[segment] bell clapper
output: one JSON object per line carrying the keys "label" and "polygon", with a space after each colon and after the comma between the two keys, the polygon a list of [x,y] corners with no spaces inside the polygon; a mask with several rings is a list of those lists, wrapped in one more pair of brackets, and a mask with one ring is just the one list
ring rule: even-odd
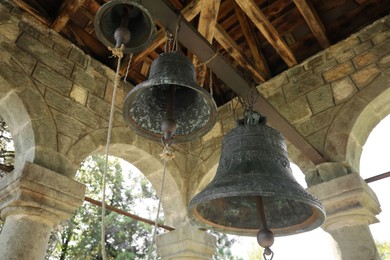
{"label": "bell clapper", "polygon": [[129,42],[131,37],[131,34],[128,28],[129,18],[130,18],[129,11],[127,7],[123,7],[123,14],[122,14],[120,26],[116,29],[114,33],[114,37],[116,41],[116,48],[118,48],[122,45],[120,44],[125,44]]}
{"label": "bell clapper", "polygon": [[177,127],[176,121],[174,119],[175,96],[176,92],[176,87],[171,85],[170,87],[169,85],[169,93],[167,105],[166,110],[165,118],[162,123],[161,125],[161,129],[163,133],[163,142],[166,143],[172,143],[173,139],[173,135],[175,134]]}
{"label": "bell clapper", "polygon": [[260,229],[258,233],[257,234],[257,240],[259,245],[264,248],[263,257],[267,260],[272,260],[274,254],[272,250],[269,248],[273,245],[274,241],[274,236],[272,231],[268,228],[264,211],[264,206],[262,196],[258,196],[257,198],[256,196],[256,203],[257,211],[259,216],[260,224]]}

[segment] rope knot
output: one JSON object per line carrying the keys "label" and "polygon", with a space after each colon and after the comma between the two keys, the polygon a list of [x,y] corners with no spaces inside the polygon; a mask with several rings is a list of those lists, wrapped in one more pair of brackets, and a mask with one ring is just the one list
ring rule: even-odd
{"label": "rope knot", "polygon": [[123,52],[125,48],[125,45],[124,44],[120,44],[122,45],[118,48],[114,47],[115,48],[108,46],[108,49],[112,52],[112,56],[111,54],[110,58],[115,57],[120,59],[123,58],[124,54]]}
{"label": "rope knot", "polygon": [[176,157],[175,156],[174,152],[170,147],[166,145],[166,147],[165,145],[163,151],[160,155],[160,158],[163,159],[168,160],[166,161],[171,160]]}

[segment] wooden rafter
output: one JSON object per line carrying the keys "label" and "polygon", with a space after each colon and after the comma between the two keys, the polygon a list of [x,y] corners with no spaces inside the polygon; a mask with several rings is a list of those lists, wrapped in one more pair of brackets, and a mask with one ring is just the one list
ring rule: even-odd
{"label": "wooden rafter", "polygon": [[183,8],[181,12],[184,18],[188,21],[190,21],[196,17],[200,12],[202,8],[202,4],[203,0],[193,0],[193,1]]}
{"label": "wooden rafter", "polygon": [[255,67],[262,71],[267,79],[270,78],[271,74],[266,60],[262,53],[261,54],[260,46],[257,40],[252,28],[251,29],[250,24],[246,15],[242,10],[237,4],[234,4],[235,12],[237,16],[241,28],[247,43],[248,43],[253,59]]}
{"label": "wooden rafter", "polygon": [[286,44],[281,37],[277,31],[271,23],[253,0],[235,0],[236,2],[252,21],[268,41],[282,58],[289,67],[291,67],[297,64],[296,58],[290,48]]}
{"label": "wooden rafter", "polygon": [[330,45],[328,38],[327,39],[325,28],[322,22],[317,13],[311,4],[306,0],[294,0],[294,2],[298,9],[300,11],[314,35],[320,44],[323,49],[328,48]]}
{"label": "wooden rafter", "polygon": [[45,24],[46,25],[50,24],[50,20],[42,15],[39,11],[38,11],[22,0],[14,0],[15,3],[22,9],[26,11],[41,22]]}
{"label": "wooden rafter", "polygon": [[[156,37],[152,43],[145,49],[141,52],[135,55],[132,59],[131,63],[132,65],[136,64],[141,61],[157,48],[166,42],[166,35],[164,30],[160,29],[158,32]],[[122,64],[120,70],[120,75],[125,75],[127,69],[128,57]]]}
{"label": "wooden rafter", "polygon": [[59,14],[52,24],[51,27],[53,29],[57,32],[60,32],[66,25],[70,18],[70,16],[77,12],[78,9],[83,5],[86,0],[67,0],[62,3]]}
{"label": "wooden rafter", "polygon": [[219,43],[235,60],[239,65],[248,70],[252,74],[254,78],[257,83],[261,83],[265,81],[265,76],[251,64],[251,62],[246,58],[241,49],[236,43],[219,24],[216,24],[215,28],[216,28],[214,36],[215,38]]}
{"label": "wooden rafter", "polygon": [[[198,27],[199,32],[208,42],[212,43],[214,37],[215,27],[217,20],[220,4],[220,0],[215,0],[211,1],[207,0],[203,0],[202,2],[199,20]],[[206,65],[202,63],[196,58],[194,64],[197,69],[197,73],[198,85],[203,86],[205,79],[207,67]]]}
{"label": "wooden rafter", "polygon": [[71,21],[69,21],[68,24],[67,28],[69,28],[72,32],[75,38],[78,39],[80,44],[86,47],[87,45],[94,53],[94,54],[100,57],[108,57],[110,56],[110,52],[107,48],[107,47],[103,45],[100,41],[98,41],[92,36],[86,32],[81,28],[77,25]]}

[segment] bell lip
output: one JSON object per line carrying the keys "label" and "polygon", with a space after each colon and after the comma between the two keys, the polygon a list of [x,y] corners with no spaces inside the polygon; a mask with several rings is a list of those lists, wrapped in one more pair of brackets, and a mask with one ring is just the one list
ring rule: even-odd
{"label": "bell lip", "polygon": [[[275,237],[285,236],[303,233],[313,230],[319,227],[324,223],[325,219],[325,212],[318,208],[314,206],[310,205],[313,213],[310,217],[303,222],[298,224],[283,228],[269,228],[273,233]],[[196,207],[189,210],[189,215],[190,223],[199,227],[214,230],[218,232],[242,236],[251,236],[256,237],[258,232],[261,229],[245,229],[233,227],[228,227],[220,225],[212,222],[205,219],[197,212]]]}
{"label": "bell lip", "polygon": [[[319,227],[324,223],[326,217],[326,213],[324,208],[322,204],[318,199],[313,196],[313,200],[312,201],[302,198],[298,196],[290,196],[289,199],[293,199],[296,201],[304,203],[309,206],[312,210],[313,214],[308,218],[304,221],[295,225],[283,228],[269,228],[274,234],[276,236],[284,236],[302,233],[310,231]],[[189,218],[191,223],[201,227],[214,230],[219,232],[242,236],[256,236],[259,229],[244,229],[240,228],[230,227],[223,226],[213,222],[207,220],[201,216],[197,209],[198,203],[197,198],[200,193],[199,193],[194,197],[192,198],[189,204],[188,208],[188,212]],[[238,194],[231,194],[227,193],[222,196],[206,196],[204,201],[210,201],[216,199],[231,197],[236,197]],[[256,196],[244,193],[240,196]],[[276,196],[282,198],[287,198],[287,196]],[[262,195],[266,197],[268,195]]]}
{"label": "bell lip", "polygon": [[[128,93],[125,99],[123,107],[123,116],[124,120],[131,129],[141,136],[154,141],[161,141],[162,134],[158,134],[150,132],[139,126],[135,122],[130,114],[129,109],[124,109],[129,107],[136,98],[139,92],[144,89],[153,86],[161,85],[165,82],[153,80],[153,82],[148,80],[139,84],[133,89]],[[184,135],[174,135],[174,142],[177,143],[187,142],[203,136],[209,132],[213,128],[216,123],[218,119],[217,114],[217,107],[214,101],[208,92],[204,89],[195,84],[190,84],[186,85],[180,84],[176,84],[184,87],[188,87],[194,90],[200,91],[207,101],[208,105],[210,108],[210,114],[209,119],[205,126],[194,132],[190,134]],[[183,82],[178,82],[172,81],[172,83],[181,83]]]}
{"label": "bell lip", "polygon": [[[96,18],[101,16],[106,10],[118,4],[124,4],[131,5],[135,6],[140,9],[150,17],[152,18],[152,16],[148,9],[147,9],[141,4],[134,0],[111,0],[100,7],[95,16],[94,23],[94,27],[96,35],[99,41],[100,41],[107,47],[115,48],[115,44],[108,40],[103,33],[100,26],[101,20]],[[130,48],[124,48],[123,53],[127,54],[132,53],[138,53],[144,50],[154,39],[156,37],[157,31],[154,20],[153,21],[148,39],[143,43],[138,46]]]}

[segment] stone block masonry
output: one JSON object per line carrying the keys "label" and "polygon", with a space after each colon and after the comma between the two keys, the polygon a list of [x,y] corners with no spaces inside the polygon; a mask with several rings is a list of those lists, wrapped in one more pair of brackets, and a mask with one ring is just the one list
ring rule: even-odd
{"label": "stone block masonry", "polygon": [[[31,18],[23,17],[16,9],[0,3],[0,41],[0,48],[3,61],[9,63],[15,72],[6,75],[10,82],[21,82],[20,78],[29,78],[34,83],[30,86],[41,93],[54,119],[56,129],[52,129],[58,133],[58,151],[66,152],[78,139],[97,129],[107,126],[111,99],[107,98],[112,96],[106,91],[111,91],[115,75],[112,70],[93,60],[81,50],[50,29],[42,27]],[[126,89],[122,88],[117,89],[119,97],[117,100],[114,125],[119,126],[125,125],[122,119],[122,114],[121,110],[123,99],[129,89],[126,85]],[[21,73],[26,74],[21,77]]]}
{"label": "stone block masonry", "polygon": [[322,153],[324,152],[324,140],[330,126],[337,113],[349,100],[358,95],[365,97],[363,90],[390,66],[390,30],[389,26],[390,16],[387,16],[341,42],[336,44],[257,87],[261,94],[304,136]]}

